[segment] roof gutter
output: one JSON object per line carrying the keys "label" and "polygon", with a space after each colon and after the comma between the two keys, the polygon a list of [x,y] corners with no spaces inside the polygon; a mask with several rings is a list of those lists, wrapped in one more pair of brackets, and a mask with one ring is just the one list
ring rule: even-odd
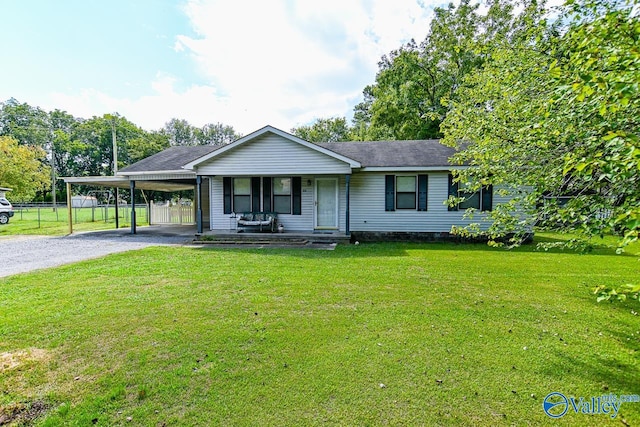
{"label": "roof gutter", "polygon": [[463,170],[469,168],[469,166],[457,166],[448,165],[444,166],[395,166],[397,167],[389,166],[378,166],[364,167],[359,170],[362,172],[404,172],[417,171],[434,172],[439,171],[444,172],[454,170]]}
{"label": "roof gutter", "polygon": [[195,176],[195,171],[190,170],[179,169],[181,170],[168,170],[146,171],[138,171],[136,172],[118,171],[115,176],[136,176],[151,175],[174,174],[181,174],[189,176]]}

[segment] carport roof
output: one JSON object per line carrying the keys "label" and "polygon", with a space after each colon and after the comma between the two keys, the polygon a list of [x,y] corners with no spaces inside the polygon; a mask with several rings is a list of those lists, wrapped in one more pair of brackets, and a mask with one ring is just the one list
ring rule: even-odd
{"label": "carport roof", "polygon": [[[78,185],[84,185],[130,189],[130,179],[124,176],[87,176],[85,177],[60,177],[67,183]],[[195,178],[171,181],[167,180],[136,180],[136,189],[171,192],[185,190],[193,190],[195,183]]]}
{"label": "carport roof", "polygon": [[141,160],[120,170],[119,173],[124,174],[139,172],[156,172],[179,171],[184,171],[183,166],[222,147],[220,146],[177,146],[171,147],[163,151]]}

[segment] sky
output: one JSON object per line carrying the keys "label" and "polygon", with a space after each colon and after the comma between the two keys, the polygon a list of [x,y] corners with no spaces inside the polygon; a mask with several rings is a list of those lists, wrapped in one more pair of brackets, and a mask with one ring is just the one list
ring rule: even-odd
{"label": "sky", "polygon": [[243,135],[268,125],[287,131],[320,118],[352,116],[354,106],[362,101],[362,89],[374,82],[380,58],[412,39],[422,41],[427,34],[434,7],[444,5],[440,0],[110,0],[0,0],[2,58],[0,62],[0,103],[12,98],[47,111],[59,109],[81,118],[117,113],[147,130],[158,130],[172,118],[184,119],[197,127],[211,122],[229,125]]}

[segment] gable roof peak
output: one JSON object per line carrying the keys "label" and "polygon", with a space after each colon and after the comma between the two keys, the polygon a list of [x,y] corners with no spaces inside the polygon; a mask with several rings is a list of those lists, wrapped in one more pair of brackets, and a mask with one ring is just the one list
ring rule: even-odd
{"label": "gable roof peak", "polygon": [[215,157],[222,155],[228,151],[233,150],[242,145],[259,138],[268,133],[274,134],[292,142],[303,146],[349,164],[353,168],[358,168],[361,166],[358,161],[346,156],[305,140],[289,133],[269,125],[262,128],[236,140],[210,153],[188,163],[183,166],[184,169],[191,170]]}

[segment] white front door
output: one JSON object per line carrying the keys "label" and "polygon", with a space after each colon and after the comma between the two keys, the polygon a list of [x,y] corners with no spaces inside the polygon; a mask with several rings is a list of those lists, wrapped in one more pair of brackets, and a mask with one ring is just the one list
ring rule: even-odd
{"label": "white front door", "polygon": [[314,225],[316,229],[338,229],[338,180],[335,178],[317,178],[315,188],[315,223]]}

